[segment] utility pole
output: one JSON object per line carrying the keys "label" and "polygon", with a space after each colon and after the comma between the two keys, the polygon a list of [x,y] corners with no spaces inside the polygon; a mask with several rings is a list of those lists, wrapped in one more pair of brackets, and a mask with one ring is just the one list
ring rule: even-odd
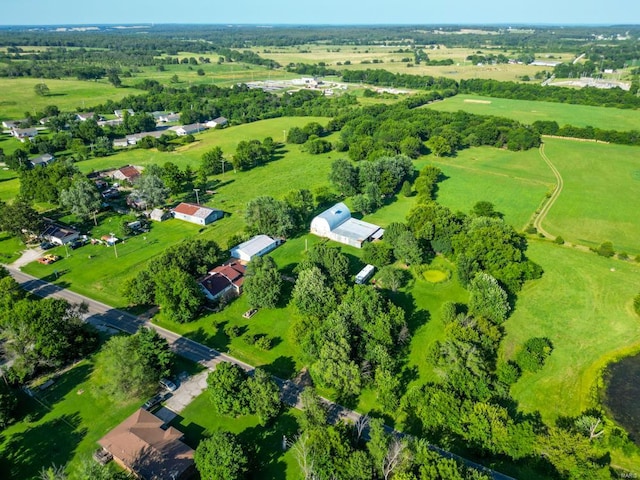
{"label": "utility pole", "polygon": [[195,192],[196,198],[196,202],[199,206],[199,197],[198,193],[200,189],[196,188],[194,188],[193,191]]}

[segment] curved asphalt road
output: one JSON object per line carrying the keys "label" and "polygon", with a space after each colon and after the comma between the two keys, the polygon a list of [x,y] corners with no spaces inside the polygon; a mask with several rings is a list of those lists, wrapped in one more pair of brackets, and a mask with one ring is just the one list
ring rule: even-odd
{"label": "curved asphalt road", "polygon": [[[156,325],[145,319],[114,308],[102,303],[24,273],[14,267],[6,266],[12,276],[26,291],[41,297],[61,298],[76,304],[84,303],[89,307],[86,321],[97,327],[108,326],[124,332],[133,334],[142,326],[156,330],[161,337],[165,338],[175,353],[194,362],[197,362],[210,369],[214,369],[219,362],[227,362],[235,364],[249,372],[253,371],[254,367],[237,359]],[[283,402],[295,408],[302,409],[302,405],[300,401],[301,388],[293,382],[274,377],[281,389]],[[354,423],[363,415],[324,398],[322,399],[328,407],[330,421],[347,420]],[[429,447],[444,457],[455,459],[470,467],[477,469],[492,476],[495,480],[515,480],[512,478],[494,471],[435,446]],[[387,432],[400,436],[405,435],[385,425]]]}

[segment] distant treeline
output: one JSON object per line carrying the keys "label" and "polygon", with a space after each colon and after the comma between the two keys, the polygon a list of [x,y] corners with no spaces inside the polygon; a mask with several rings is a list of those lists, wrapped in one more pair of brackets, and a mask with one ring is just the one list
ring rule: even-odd
{"label": "distant treeline", "polygon": [[600,141],[604,142],[636,146],[640,146],[640,132],[635,130],[625,131],[605,130],[589,126],[585,127],[578,127],[567,125],[560,127],[556,121],[535,121],[533,126],[540,134]]}
{"label": "distant treeline", "polygon": [[442,77],[424,76],[404,74],[395,74],[382,69],[368,69],[366,70],[350,70],[342,71],[342,81],[350,83],[365,83],[373,85],[395,87],[400,87],[416,89],[422,89],[448,91],[456,92],[458,88],[457,82],[453,79]]}

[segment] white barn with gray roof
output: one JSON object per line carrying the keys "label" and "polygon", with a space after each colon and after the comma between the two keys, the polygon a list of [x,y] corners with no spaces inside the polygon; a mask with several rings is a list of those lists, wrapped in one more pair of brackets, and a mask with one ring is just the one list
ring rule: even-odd
{"label": "white barn with gray roof", "polygon": [[356,219],[351,217],[351,213],[347,206],[343,203],[339,203],[319,214],[312,220],[310,229],[311,233],[348,245],[361,248],[364,243],[371,240],[381,238],[384,232],[382,228],[376,225]]}
{"label": "white barn with gray roof", "polygon": [[230,250],[231,256],[240,260],[248,262],[257,256],[261,256],[275,249],[281,242],[266,235],[258,235],[236,246]]}

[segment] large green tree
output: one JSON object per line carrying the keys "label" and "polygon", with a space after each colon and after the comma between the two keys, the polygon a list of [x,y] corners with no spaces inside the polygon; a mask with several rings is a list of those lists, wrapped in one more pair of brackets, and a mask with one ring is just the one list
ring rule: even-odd
{"label": "large green tree", "polygon": [[148,207],[153,207],[161,205],[165,203],[170,191],[160,177],[160,176],[153,174],[144,174],[139,177],[134,186],[133,194],[147,203]]}
{"label": "large green tree", "polygon": [[261,257],[256,255],[247,266],[243,287],[243,291],[247,298],[248,303],[255,308],[274,308],[277,304],[280,298],[282,291],[282,278],[272,257],[268,256]]}
{"label": "large green tree", "polygon": [[79,217],[85,220],[93,213],[97,212],[101,208],[102,202],[102,197],[94,184],[84,177],[78,177],[68,189],[62,191],[60,195],[60,201],[63,206]]}
{"label": "large green tree", "polygon": [[164,269],[160,272],[155,280],[155,298],[157,303],[160,307],[163,314],[172,321],[183,323],[191,321],[195,319],[204,301],[204,294],[196,280],[188,273],[178,268],[174,267],[168,269]]}
{"label": "large green tree", "polygon": [[194,460],[198,471],[202,480],[239,480],[245,477],[248,470],[248,459],[239,441],[235,435],[229,432],[216,431],[211,436],[200,441],[194,455]]}
{"label": "large green tree", "polygon": [[277,237],[287,237],[294,231],[295,223],[291,209],[285,202],[277,200],[269,196],[260,196],[249,201],[246,207],[245,214],[245,219],[249,233],[254,234],[264,234]]}

